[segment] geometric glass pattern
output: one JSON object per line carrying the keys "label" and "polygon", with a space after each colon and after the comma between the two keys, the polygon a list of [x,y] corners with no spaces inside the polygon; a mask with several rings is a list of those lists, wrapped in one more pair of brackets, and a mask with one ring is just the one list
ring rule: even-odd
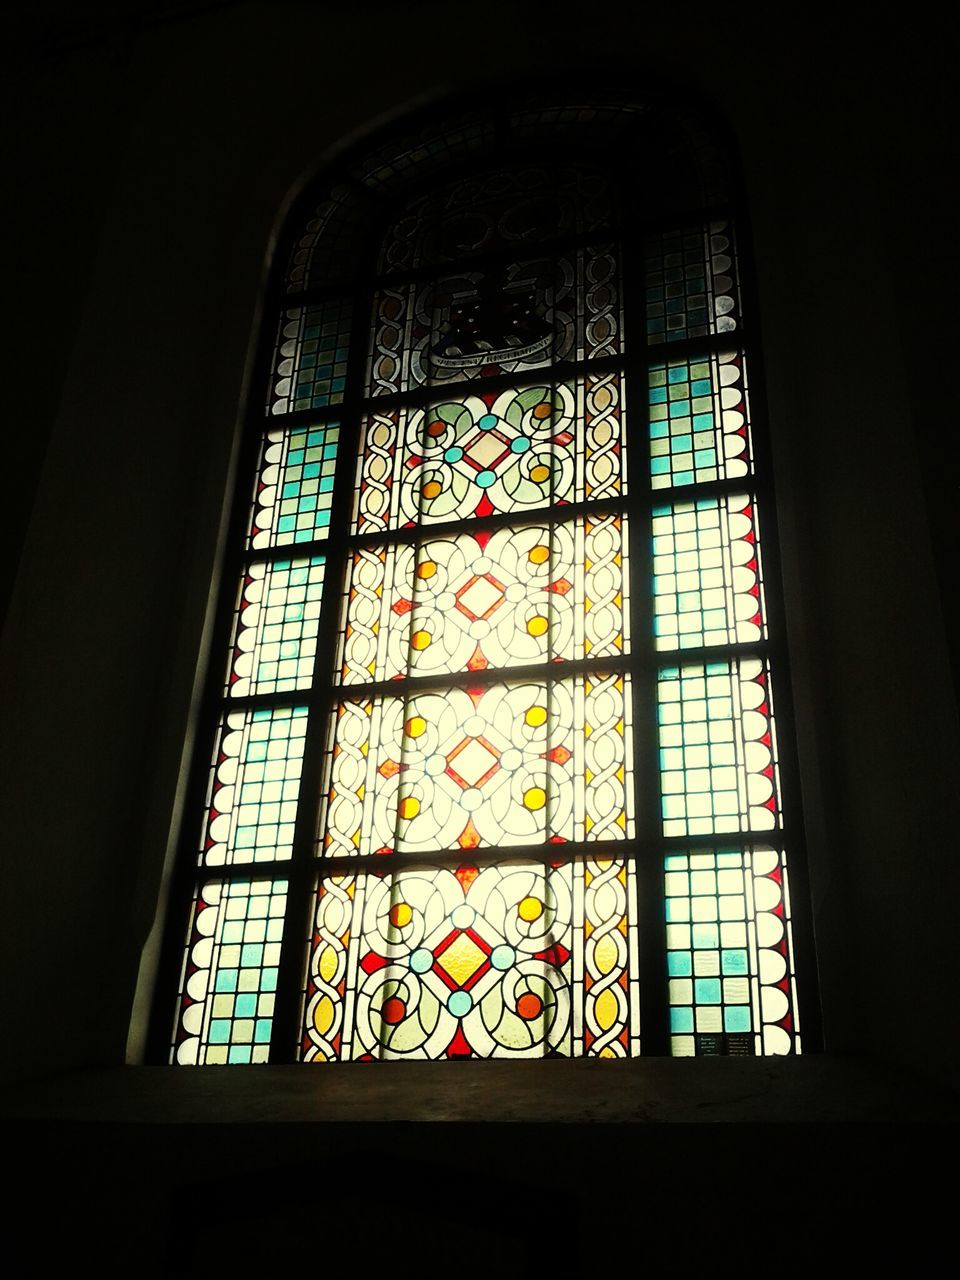
{"label": "geometric glass pattern", "polygon": [[265,881],[209,881],[202,884],[193,905],[183,965],[182,987],[175,1042],[175,1061],[182,1064],[252,1063],[268,1061],[288,881],[283,880]]}
{"label": "geometric glass pattern", "polygon": [[292,561],[255,562],[247,566],[241,588],[231,644],[231,661],[228,676],[229,693],[234,697],[301,688],[311,683],[317,642],[325,563],[323,555]]}
{"label": "geometric glass pattern", "polygon": [[248,546],[254,550],[322,539],[328,536],[340,424],[329,423],[323,426],[269,431],[264,438],[248,532]]}
{"label": "geometric glass pattern", "polygon": [[230,711],[222,721],[210,777],[209,801],[205,818],[201,858],[206,866],[220,866],[240,862],[290,859],[292,851],[307,723],[307,707]]}
{"label": "geometric glass pattern", "polygon": [[618,496],[622,488],[621,399],[618,377],[610,375],[551,385],[535,385],[494,393],[472,394],[421,409],[375,414],[365,423],[355,513],[358,534],[509,512],[548,508],[554,504]]}
{"label": "geometric glass pattern", "polygon": [[552,525],[533,524],[460,533],[397,545],[367,545],[357,551],[348,567],[346,625],[341,658],[341,678],[344,684],[380,681],[408,674],[440,674],[527,665],[562,659],[614,656],[629,650],[626,608],[626,518],[599,513]]}
{"label": "geometric glass pattern", "polygon": [[768,668],[761,659],[745,659],[661,669],[658,693],[663,832],[666,836],[772,829],[780,823],[776,744]]}
{"label": "geometric glass pattern", "polygon": [[734,349],[722,349],[697,358],[683,358],[652,365],[648,373],[649,393],[651,484],[654,489],[746,476],[752,469],[744,357]]}
{"label": "geometric glass pattern", "polygon": [[541,681],[409,693],[407,697],[376,697],[339,704],[328,767],[328,797],[324,855],[364,856],[579,841],[620,841],[633,835],[631,790],[624,784],[631,771],[629,677],[614,672],[546,683]]}
{"label": "geometric glass pattern", "polygon": [[573,1056],[624,1057],[638,1053],[639,997],[637,977],[636,887],[633,863],[576,861],[554,867],[514,860],[483,866],[419,867],[391,873],[321,879],[309,958],[302,1052],[305,1061]]}
{"label": "geometric glass pattern", "polygon": [[783,854],[771,847],[755,846],[751,849],[703,850],[665,857],[665,895],[672,1053],[676,1056],[778,1054],[800,1051],[788,882]]}
{"label": "geometric glass pattern", "polygon": [[652,344],[732,331],[738,327],[738,288],[731,227],[725,222],[715,222],[707,226],[686,228],[652,235],[646,240],[647,324],[648,343]]}
{"label": "geometric glass pattern", "polygon": [[279,341],[271,413],[276,415],[299,410],[318,408],[343,402],[351,310],[350,302],[290,309],[285,315]]}
{"label": "geometric glass pattern", "polygon": [[654,508],[652,518],[656,645],[660,650],[756,641],[766,637],[756,515],[752,501],[747,495],[732,495]]}

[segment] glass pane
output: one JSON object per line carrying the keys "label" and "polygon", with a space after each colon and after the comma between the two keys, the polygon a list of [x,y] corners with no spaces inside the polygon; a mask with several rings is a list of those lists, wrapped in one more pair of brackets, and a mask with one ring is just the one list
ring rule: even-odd
{"label": "glass pane", "polygon": [[248,547],[258,549],[325,539],[328,535],[340,425],[332,423],[321,426],[269,431],[262,446],[247,542]]}
{"label": "glass pane", "polygon": [[571,1056],[627,1057],[639,1053],[636,887],[633,865],[617,861],[587,862],[551,867],[512,861],[484,867],[414,868],[393,874],[322,879],[308,965],[302,1057],[305,1061]]}
{"label": "glass pane", "polygon": [[735,330],[739,323],[739,288],[732,229],[728,222],[718,221],[705,226],[693,226],[649,236],[646,241],[647,321],[648,343],[653,344]]}
{"label": "glass pane", "polygon": [[324,556],[307,559],[252,563],[247,567],[238,593],[239,599],[233,625],[227,689],[233,697],[303,688],[311,683],[317,642],[325,563]]}
{"label": "glass pane", "polygon": [[652,521],[654,560],[655,627],[657,648],[668,649],[753,641],[766,638],[766,629],[756,512],[749,495],[733,495],[654,508]]}
{"label": "glass pane", "polygon": [[665,669],[660,671],[658,692],[663,833],[670,836],[748,830],[771,830],[780,824],[776,743],[768,665],[758,658]]}
{"label": "glass pane", "polygon": [[633,835],[632,788],[625,783],[632,773],[629,677],[609,673],[553,682],[534,681],[467,689],[450,689],[343,702],[337,711],[328,763],[328,797],[321,849],[326,856],[382,854],[536,844],[547,841],[622,840]]}
{"label": "glass pane", "polygon": [[237,862],[287,859],[291,858],[308,713],[305,707],[231,711],[220,724],[212,769],[201,859],[208,866],[227,865]]}
{"label": "glass pane", "polygon": [[760,845],[751,850],[719,851],[708,850],[665,857],[665,879],[669,992],[673,1055],[678,1056],[707,1055],[780,1055],[801,1051],[797,1020],[788,880],[783,852]]}
{"label": "glass pane", "polygon": [[623,461],[621,446],[621,391],[619,375],[613,374],[553,385],[539,385],[436,403],[425,409],[398,410],[373,415],[365,421],[355,506],[355,528],[361,533],[548,507],[589,498],[601,499],[620,493]]}
{"label": "glass pane", "polygon": [[345,685],[384,680],[403,675],[447,673],[618,654],[628,650],[625,605],[625,517],[600,514],[556,525],[534,525],[458,534],[415,544],[366,547],[356,552],[347,572],[346,633],[342,643],[341,670]]}
{"label": "glass pane", "polygon": [[314,409],[342,402],[345,388],[351,313],[349,301],[331,301],[318,306],[290,309],[284,313],[278,338],[270,412],[277,415],[299,410]]}
{"label": "glass pane", "polygon": [[375,296],[373,332],[368,367],[368,395],[393,394],[427,384],[440,385],[547,366],[557,361],[615,355],[621,351],[622,315],[620,304],[618,255],[615,246],[606,245],[556,259],[545,257],[515,262],[501,269],[472,269],[418,284],[385,287]]}
{"label": "glass pane", "polygon": [[747,475],[753,468],[744,355],[732,349],[695,359],[680,359],[649,367],[649,393],[651,485],[656,489]]}
{"label": "glass pane", "polygon": [[280,880],[224,882],[213,880],[202,884],[194,897],[185,950],[171,1060],[184,1065],[268,1062],[288,881]]}

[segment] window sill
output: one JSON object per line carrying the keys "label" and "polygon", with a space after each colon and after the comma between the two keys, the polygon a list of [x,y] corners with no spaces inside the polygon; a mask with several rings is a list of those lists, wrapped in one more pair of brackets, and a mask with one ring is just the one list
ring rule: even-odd
{"label": "window sill", "polygon": [[960,1118],[960,1100],[930,1082],[893,1065],[868,1059],[813,1056],[780,1059],[664,1059],[430,1063],[338,1064],[314,1067],[135,1067],[82,1071],[23,1084],[8,1093],[6,1115],[19,1120],[157,1125],[174,1124],[297,1124],[411,1122],[497,1122],[671,1124],[940,1122]]}

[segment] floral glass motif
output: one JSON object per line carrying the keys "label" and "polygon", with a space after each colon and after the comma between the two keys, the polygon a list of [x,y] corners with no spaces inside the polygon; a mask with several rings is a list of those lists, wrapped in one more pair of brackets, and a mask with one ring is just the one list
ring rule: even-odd
{"label": "floral glass motif", "polygon": [[571,1056],[625,1057],[639,1052],[635,873],[631,863],[586,861],[551,866],[509,861],[493,865],[413,868],[390,875],[327,877],[320,882],[305,996],[305,1030],[301,1053],[304,1061]]}
{"label": "floral glass motif", "polygon": [[342,641],[341,678],[346,685],[393,678],[406,674],[435,674],[524,665],[562,659],[611,656],[628,651],[628,617],[624,607],[626,564],[626,519],[597,512],[595,516],[552,525],[529,525],[457,534],[416,543],[364,547],[356,552],[348,570],[347,624]]}
{"label": "floral glass motif", "polygon": [[548,507],[554,504],[616,495],[621,491],[623,464],[620,421],[621,393],[616,375],[548,386],[538,385],[441,402],[424,409],[376,414],[365,423],[355,514],[358,533]]}
{"label": "floral glass motif", "polygon": [[406,697],[376,697],[339,704],[329,758],[329,784],[323,852],[328,856],[434,852],[575,841],[622,841],[633,834],[632,796],[625,782],[631,771],[629,678],[613,673],[545,683],[540,681],[409,693]]}
{"label": "floral glass motif", "polygon": [[716,1055],[779,1054],[801,1051],[797,1017],[788,877],[783,854],[772,847],[756,846],[751,849],[695,851],[689,854],[671,854],[665,858],[665,894],[672,1052],[679,1057],[706,1053]]}
{"label": "floral glass motif", "polygon": [[184,1065],[268,1062],[288,884],[286,880],[238,881],[213,881],[202,884],[194,900],[185,954],[174,1049],[175,1061]]}

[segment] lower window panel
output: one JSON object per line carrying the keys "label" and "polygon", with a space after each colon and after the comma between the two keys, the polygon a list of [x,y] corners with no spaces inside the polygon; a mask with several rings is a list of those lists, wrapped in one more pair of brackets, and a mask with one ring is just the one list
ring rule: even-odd
{"label": "lower window panel", "polygon": [[623,1057],[639,1054],[639,1007],[635,872],[631,862],[586,860],[551,866],[518,860],[483,866],[424,867],[321,878],[308,956],[301,1054],[303,1061],[472,1058]]}
{"label": "lower window panel", "polygon": [[665,902],[672,1054],[676,1056],[751,1055],[782,1055],[800,1052],[788,876],[783,852],[769,846],[755,846],[749,849],[703,850],[668,855],[665,860]]}

